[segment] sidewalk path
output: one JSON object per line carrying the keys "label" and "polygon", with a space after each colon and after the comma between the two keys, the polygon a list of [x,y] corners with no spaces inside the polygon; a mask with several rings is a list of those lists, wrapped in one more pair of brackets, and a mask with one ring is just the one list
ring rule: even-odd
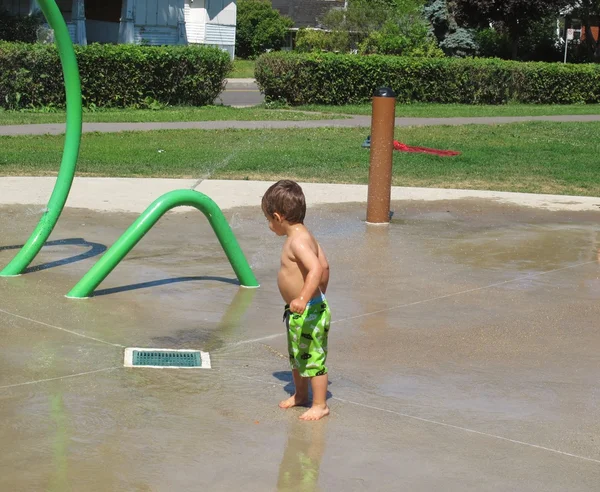
{"label": "sidewalk path", "polygon": [[[140,213],[162,194],[177,189],[194,189],[208,195],[223,209],[245,206],[260,207],[261,197],[272,182],[255,181],[178,179],[76,177],[66,207],[88,209],[106,212],[131,212]],[[442,200],[479,199],[546,210],[597,211],[600,215],[600,198],[487,191],[425,188],[392,187],[392,200],[437,201]],[[35,205],[40,207],[37,211],[41,214],[56,182],[56,177],[0,177],[0,205]],[[317,183],[301,183],[310,205],[344,203],[367,203],[367,186]],[[175,211],[186,211],[184,206]]]}
{"label": "sidewalk path", "polygon": [[221,104],[236,107],[251,107],[263,103],[265,99],[263,94],[260,91],[254,78],[231,78],[226,80],[226,86],[224,91],[220,93],[213,104]]}
{"label": "sidewalk path", "polygon": [[[354,116],[347,119],[335,120],[285,121],[223,121],[177,122],[127,123],[84,123],[83,132],[96,132],[109,133],[125,131],[136,131],[190,129],[210,130],[233,129],[273,129],[296,128],[345,127],[351,128],[370,127],[371,123],[371,116]],[[483,124],[490,125],[534,121],[567,122],[589,122],[600,121],[600,115],[561,115],[557,116],[488,117],[460,118],[396,118],[396,127]],[[41,124],[0,126],[0,136],[63,134],[65,130],[65,123]]]}

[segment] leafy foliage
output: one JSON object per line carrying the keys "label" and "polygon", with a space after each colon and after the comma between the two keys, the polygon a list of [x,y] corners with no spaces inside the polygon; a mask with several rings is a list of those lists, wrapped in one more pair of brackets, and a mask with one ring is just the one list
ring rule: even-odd
{"label": "leafy foliage", "polygon": [[503,104],[511,102],[547,104],[600,103],[600,65],[566,65],[555,63],[526,63],[493,59],[421,58],[373,55],[369,56],[324,54],[270,53],[257,59],[256,72],[257,80],[268,100],[285,102],[292,105],[309,104],[327,104],[336,105],[368,102],[376,89],[383,86],[392,86],[400,103],[420,102],[478,104]]}
{"label": "leafy foliage", "polygon": [[351,45],[351,37],[349,32],[341,30],[331,31],[326,31],[310,29],[300,29],[296,36],[296,41],[295,50],[301,52],[325,51],[340,52],[348,52]]}
{"label": "leafy foliage", "polygon": [[[216,48],[196,46],[174,46],[152,47],[129,45],[93,45],[75,47],[82,85],[83,104],[88,107],[127,107],[150,108],[160,105],[171,105],[184,104],[201,106],[211,104],[224,87],[224,80],[232,65],[227,53]],[[0,107],[7,109],[16,109],[46,107],[63,107],[65,102],[63,79],[60,60],[56,48],[51,45],[0,42]]]}
{"label": "leafy foliage", "polygon": [[[542,61],[553,62],[562,61],[564,48],[560,45],[556,36],[556,19],[550,17],[532,25],[519,39],[518,46],[518,59],[524,61]],[[493,28],[487,28],[477,32],[476,39],[479,46],[479,55],[485,57],[496,57],[504,59],[512,59],[512,41],[507,33]],[[575,53],[570,46],[570,54]]]}
{"label": "leafy foliage", "polygon": [[0,7],[0,40],[18,42],[23,42],[34,43],[37,39],[37,29],[44,23],[43,15],[39,14],[30,16],[18,16],[12,15]]}
{"label": "leafy foliage", "polygon": [[339,51],[348,51],[352,48],[357,48],[362,53],[392,54],[410,56],[442,56],[443,54],[437,47],[435,40],[429,33],[429,27],[422,13],[422,0],[349,0],[347,10],[331,9],[322,20],[322,24],[334,33],[341,32],[347,32],[349,44],[345,49],[338,48]]}
{"label": "leafy foliage", "polygon": [[388,21],[380,31],[373,32],[360,44],[360,52],[363,54],[381,54],[405,56],[428,57],[437,57],[444,56],[443,51],[439,49],[434,39],[429,34],[427,26],[422,22],[405,22],[401,25],[393,21]]}
{"label": "leafy foliage", "polygon": [[432,0],[424,9],[424,13],[431,25],[433,32],[439,43],[440,48],[449,56],[463,57],[476,55],[478,51],[478,47],[473,30],[464,28],[459,26],[455,18],[454,3],[446,0]]}
{"label": "leafy foliage", "polygon": [[558,15],[560,10],[571,3],[567,0],[454,0],[456,7],[456,17],[458,22],[465,25],[482,28],[489,27],[489,23],[497,23],[499,29],[505,31],[511,42],[511,50],[512,58],[516,58],[518,53],[519,38],[536,22],[552,14]]}
{"label": "leafy foliage", "polygon": [[422,0],[349,0],[347,10],[333,9],[326,14],[322,20],[322,24],[327,28],[333,30],[342,30],[360,33],[367,35],[375,31],[382,29],[384,25],[390,21],[400,23],[407,17],[414,18],[420,17],[422,4]]}
{"label": "leafy foliage", "polygon": [[284,46],[287,33],[289,28],[293,27],[293,22],[290,18],[283,16],[271,6],[271,2],[267,0],[239,0],[237,4],[236,49],[236,55],[242,58],[251,59],[268,50],[277,50]]}

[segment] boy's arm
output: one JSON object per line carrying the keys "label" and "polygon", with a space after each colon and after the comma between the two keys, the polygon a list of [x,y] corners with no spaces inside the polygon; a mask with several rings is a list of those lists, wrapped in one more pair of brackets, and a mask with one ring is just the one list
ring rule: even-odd
{"label": "boy's arm", "polygon": [[322,274],[320,285],[320,289],[323,294],[325,294],[328,286],[330,275],[329,263],[322,249],[319,246],[319,260],[323,269]]}
{"label": "boy's arm", "polygon": [[321,283],[323,272],[323,268],[318,256],[312,249],[308,240],[298,239],[290,245],[297,263],[303,266],[308,272],[302,289],[298,298],[293,300],[290,304],[290,310],[295,313],[302,314],[305,310],[310,297],[319,287]]}

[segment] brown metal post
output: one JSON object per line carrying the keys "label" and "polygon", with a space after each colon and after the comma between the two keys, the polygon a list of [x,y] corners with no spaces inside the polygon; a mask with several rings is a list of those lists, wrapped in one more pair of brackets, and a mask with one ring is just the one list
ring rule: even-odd
{"label": "brown metal post", "polygon": [[374,224],[388,224],[390,220],[390,206],[391,196],[393,148],[395,120],[395,92],[390,88],[380,88],[374,94],[372,106],[371,140],[367,214],[367,223]]}

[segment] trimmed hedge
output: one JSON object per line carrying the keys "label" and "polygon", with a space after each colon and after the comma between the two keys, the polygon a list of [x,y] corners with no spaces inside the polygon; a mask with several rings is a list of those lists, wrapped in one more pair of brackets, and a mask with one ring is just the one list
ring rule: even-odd
{"label": "trimmed hedge", "polygon": [[[80,73],[84,106],[109,107],[147,107],[153,104],[186,105],[200,106],[211,104],[224,88],[225,77],[232,67],[229,55],[217,48],[192,46],[166,46],[158,47],[127,45],[93,45],[75,47]],[[65,99],[62,69],[57,49],[53,45],[0,42],[0,107],[11,109],[46,107],[64,107]]]}
{"label": "trimmed hedge", "polygon": [[486,104],[505,104],[509,102],[551,104],[600,103],[600,64],[576,65],[552,63],[524,63],[495,59],[413,58],[373,55],[368,56],[327,54],[307,54],[278,52],[263,55],[257,60],[255,73],[258,85],[265,94],[267,101],[281,101],[292,105],[311,104],[341,105],[370,101],[375,89],[384,86],[391,86],[396,93],[398,103],[424,102],[439,103]]}

